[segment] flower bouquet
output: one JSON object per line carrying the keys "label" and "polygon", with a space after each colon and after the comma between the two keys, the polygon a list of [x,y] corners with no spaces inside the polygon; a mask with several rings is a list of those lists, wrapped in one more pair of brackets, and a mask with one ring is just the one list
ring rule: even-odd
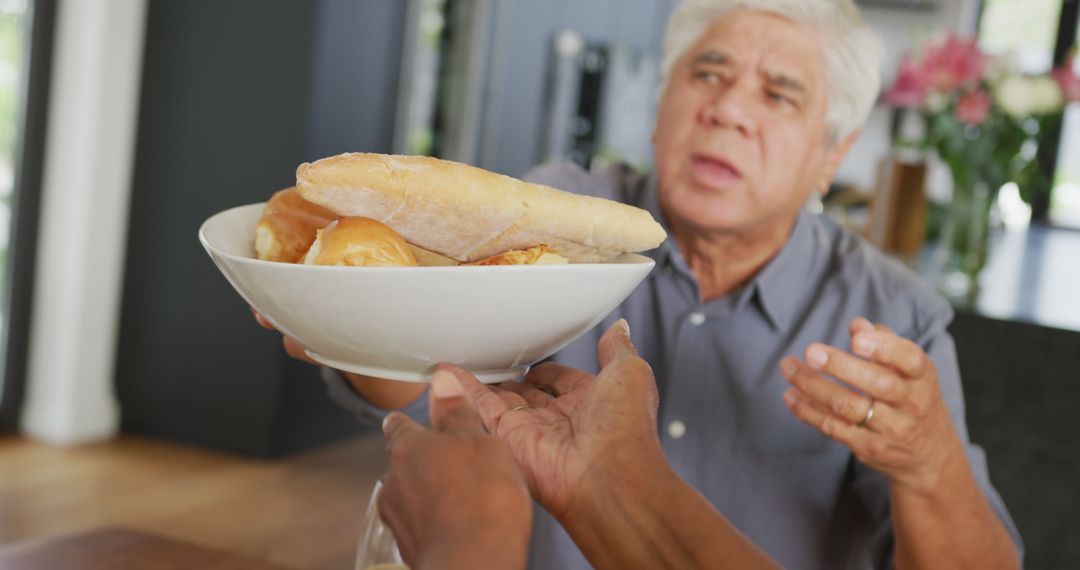
{"label": "flower bouquet", "polygon": [[955,298],[970,298],[977,288],[977,277],[986,260],[991,208],[999,189],[1008,182],[1016,183],[1024,200],[1030,201],[1035,194],[1047,191],[1049,182],[1035,159],[1041,134],[1046,133],[1061,118],[1067,101],[1080,101],[1080,78],[1070,62],[1049,74],[1029,75],[1012,72],[1006,58],[994,57],[980,50],[975,40],[950,35],[917,48],[902,59],[895,81],[885,95],[886,103],[917,112],[925,122],[924,136],[918,140],[896,141],[900,145],[914,146],[934,152],[950,169],[953,182],[952,198],[945,205],[938,235],[939,286],[946,295]]}

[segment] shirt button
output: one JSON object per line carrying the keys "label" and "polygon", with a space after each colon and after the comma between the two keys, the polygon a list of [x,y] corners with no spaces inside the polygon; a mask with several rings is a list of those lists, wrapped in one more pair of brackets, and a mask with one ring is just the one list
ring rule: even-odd
{"label": "shirt button", "polygon": [[706,316],[700,312],[694,312],[689,315],[689,321],[692,325],[697,326],[704,324],[706,320]]}
{"label": "shirt button", "polygon": [[686,431],[686,425],[680,421],[677,420],[670,422],[667,429],[668,435],[674,439],[679,439],[685,435]]}

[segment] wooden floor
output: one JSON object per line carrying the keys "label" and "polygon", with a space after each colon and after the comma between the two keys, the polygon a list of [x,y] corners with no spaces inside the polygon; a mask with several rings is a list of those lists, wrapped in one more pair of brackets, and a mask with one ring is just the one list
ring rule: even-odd
{"label": "wooden floor", "polygon": [[108,526],[122,526],[295,568],[351,569],[364,510],[374,481],[385,471],[386,462],[381,435],[370,435],[276,461],[256,461],[183,446],[127,436],[108,443],[68,449],[53,448],[13,437],[0,438],[0,546]]}

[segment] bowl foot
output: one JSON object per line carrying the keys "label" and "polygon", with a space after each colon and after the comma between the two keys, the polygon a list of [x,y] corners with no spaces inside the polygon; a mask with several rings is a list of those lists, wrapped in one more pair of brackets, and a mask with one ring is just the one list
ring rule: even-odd
{"label": "bowl foot", "polygon": [[[307,349],[306,354],[317,362],[325,366],[346,372],[365,375],[377,378],[420,383],[430,383],[431,375],[434,367],[422,371],[412,370],[400,370],[356,365],[328,358]],[[496,383],[515,380],[525,375],[530,370],[530,365],[523,365],[507,369],[478,371],[470,371],[483,383]]]}

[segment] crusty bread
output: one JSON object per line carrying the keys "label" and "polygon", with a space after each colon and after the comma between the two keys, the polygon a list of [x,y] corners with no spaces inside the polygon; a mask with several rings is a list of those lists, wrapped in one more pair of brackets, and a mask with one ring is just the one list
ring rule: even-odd
{"label": "crusty bread", "polygon": [[413,244],[409,243],[410,248],[417,261],[419,266],[453,266],[460,265],[458,261],[419,247]]}
{"label": "crusty bread", "polygon": [[264,208],[263,214],[256,226],[255,250],[259,259],[292,263],[300,262],[315,239],[317,231],[335,220],[338,216],[329,210],[305,200],[296,192],[295,187],[275,192]]}
{"label": "crusty bread", "polygon": [[532,184],[464,164],[427,157],[350,153],[302,164],[297,170],[297,186],[301,196],[342,216],[366,216],[388,224],[412,244],[460,261],[475,261],[507,250],[524,249],[546,243],[552,250],[574,262],[603,262],[621,253],[649,250],[659,245],[667,235],[647,211],[609,200],[571,194],[544,185]]}
{"label": "crusty bread", "polygon": [[557,254],[548,246],[543,244],[523,250],[511,250],[465,264],[469,266],[515,265],[534,265],[563,264],[568,263],[568,259]]}
{"label": "crusty bread", "polygon": [[335,221],[319,231],[317,237],[307,254],[304,263],[310,265],[387,267],[414,266],[418,264],[409,245],[392,229],[376,220],[360,217],[346,217]]}

